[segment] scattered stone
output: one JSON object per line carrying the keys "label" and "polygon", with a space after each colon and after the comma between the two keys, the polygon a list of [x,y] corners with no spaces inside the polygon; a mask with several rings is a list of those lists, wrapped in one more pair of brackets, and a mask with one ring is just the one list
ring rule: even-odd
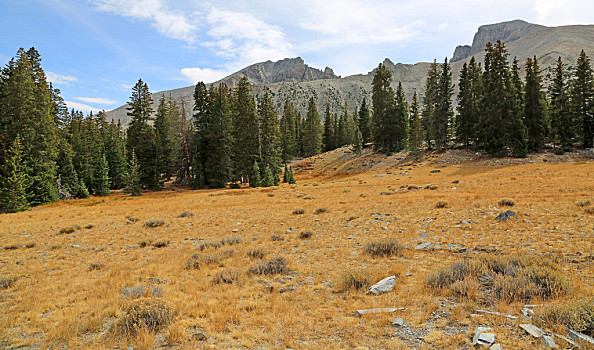
{"label": "scattered stone", "polygon": [[441,171],[437,169],[435,170],[430,171],[430,173],[438,173]]}
{"label": "scattered stone", "polygon": [[430,242],[426,242],[421,244],[420,244],[415,247],[415,250],[421,250],[426,249],[431,246],[431,243]]}
{"label": "scattered stone", "polygon": [[377,295],[385,293],[390,291],[394,288],[396,281],[396,276],[390,276],[378,282],[369,288],[369,292],[374,294]]}
{"label": "scattered stone", "polygon": [[532,324],[520,324],[520,327],[530,334],[531,335],[536,338],[539,338],[543,336],[545,334],[544,333],[541,329],[537,327]]}
{"label": "scattered stone", "polygon": [[196,333],[198,334],[194,334],[193,337],[197,340],[201,341],[205,339],[205,334],[203,333]]}
{"label": "scattered stone", "polygon": [[502,213],[501,213],[495,217],[495,221],[496,220],[504,222],[512,218],[516,220],[518,219],[517,215],[514,211],[508,210]]}
{"label": "scattered stone", "polygon": [[522,314],[527,317],[531,317],[535,314],[533,310],[526,308],[525,308],[521,310]]}
{"label": "scattered stone", "polygon": [[81,246],[79,245],[74,244],[70,246],[73,248],[81,248]]}
{"label": "scattered stone", "polygon": [[452,181],[452,184],[458,184],[459,182],[459,180],[456,180]]}
{"label": "scattered stone", "polygon": [[370,309],[356,310],[355,315],[359,316],[367,314],[380,313],[392,313],[396,311],[404,311],[407,309],[405,308],[373,308],[375,309]]}
{"label": "scattered stone", "polygon": [[472,346],[481,345],[488,347],[493,343],[494,343],[495,335],[491,333],[483,333],[486,331],[492,329],[488,327],[477,327],[472,341]]}
{"label": "scattered stone", "polygon": [[461,219],[460,224],[464,224],[468,225],[472,224],[476,224],[476,222],[472,220],[462,220]]}
{"label": "scattered stone", "polygon": [[404,324],[404,320],[401,318],[397,318],[390,324],[393,326],[398,327],[402,327]]}
{"label": "scattered stone", "polygon": [[503,350],[502,346],[500,345],[502,344],[496,344],[492,345],[489,349],[490,350]]}
{"label": "scattered stone", "polygon": [[543,335],[541,339],[544,346],[547,348],[555,349],[558,348],[558,347],[554,340],[551,336],[545,335]]}
{"label": "scattered stone", "polygon": [[593,344],[594,344],[594,340],[593,338],[586,335],[572,330],[568,328],[567,331],[570,338],[576,341],[581,342],[587,342]]}
{"label": "scattered stone", "polygon": [[483,313],[500,316],[506,317],[512,319],[518,319],[518,317],[516,316],[506,314],[498,313],[500,312],[495,312],[484,310],[474,309],[473,311],[481,313]]}
{"label": "scattered stone", "polygon": [[215,340],[212,336],[208,338],[207,341],[207,342],[212,344],[213,342],[214,344]]}

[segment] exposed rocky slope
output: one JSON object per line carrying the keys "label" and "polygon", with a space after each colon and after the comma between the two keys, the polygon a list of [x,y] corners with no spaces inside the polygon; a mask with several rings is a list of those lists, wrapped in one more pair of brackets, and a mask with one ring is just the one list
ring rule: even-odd
{"label": "exposed rocky slope", "polygon": [[[272,96],[276,109],[280,112],[286,98],[291,99],[301,113],[305,114],[308,99],[312,96],[316,97],[319,110],[322,112],[327,102],[331,104],[334,112],[341,113],[346,100],[351,111],[360,104],[363,98],[370,100],[373,72],[338,78],[331,69],[320,70],[307,66],[300,57],[273,62],[269,61],[252,65],[215,83],[223,82],[230,86],[235,86],[241,77],[246,76],[253,85],[253,93],[257,99],[267,90]],[[457,83],[460,69],[473,56],[480,61],[483,61],[485,44],[490,41],[501,40],[505,42],[510,54],[510,59],[517,57],[520,62],[524,62],[526,58],[536,56],[544,73],[546,83],[552,67],[559,56],[570,66],[574,66],[581,49],[594,56],[594,25],[579,25],[555,27],[547,27],[516,20],[496,24],[481,26],[475,35],[472,45],[460,46],[456,48],[452,60],[453,83]],[[394,89],[401,81],[408,100],[412,97],[414,91],[422,95],[429,63],[423,62],[412,64],[393,63],[386,58],[383,63],[392,71]],[[155,110],[161,94],[184,101],[188,115],[191,113],[193,86],[160,92],[153,94]],[[107,113],[108,118],[128,123],[125,105]]]}

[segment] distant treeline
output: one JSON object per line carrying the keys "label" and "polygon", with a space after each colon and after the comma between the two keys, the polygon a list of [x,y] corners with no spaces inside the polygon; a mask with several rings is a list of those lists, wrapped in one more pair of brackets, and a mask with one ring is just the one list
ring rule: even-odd
{"label": "distant treeline", "polygon": [[[293,170],[285,164],[295,157],[306,157],[348,145],[356,152],[371,143],[376,151],[388,153],[407,149],[415,157],[426,149],[443,150],[452,147],[479,148],[494,156],[524,156],[549,144],[559,153],[578,147],[592,147],[594,128],[594,78],[588,56],[582,51],[571,75],[559,58],[552,84],[545,94],[536,57],[525,60],[525,79],[520,78],[520,65],[515,58],[510,65],[504,43],[487,44],[483,66],[472,59],[463,66],[460,76],[456,115],[453,108],[454,88],[451,70],[447,58],[443,64],[433,63],[430,68],[423,96],[413,95],[408,104],[400,82],[395,92],[391,87],[391,72],[380,63],[374,74],[370,104],[365,99],[351,115],[347,104],[340,115],[330,113],[331,106],[326,105],[323,125],[314,99],[310,98],[306,115],[298,113],[290,100],[286,100],[280,119],[267,93],[258,101],[254,100],[249,82],[244,77],[234,90],[223,85],[207,87],[202,81],[195,85],[193,106],[188,106],[161,95],[156,112],[152,108],[152,98],[147,84],[140,79],[133,88],[128,109],[131,121],[126,130],[117,122],[107,120],[104,112],[84,116],[82,112],[68,110],[58,90],[48,83],[37,51],[20,49],[2,71],[0,77],[0,212],[13,212],[61,199],[84,198],[91,194],[104,196],[114,189],[125,189],[133,195],[140,195],[143,189],[159,190],[168,179],[197,188],[239,187],[242,182],[254,186],[271,186],[280,183],[282,161],[285,161],[284,181],[294,183]],[[190,120],[186,120],[186,108],[192,111]]]}

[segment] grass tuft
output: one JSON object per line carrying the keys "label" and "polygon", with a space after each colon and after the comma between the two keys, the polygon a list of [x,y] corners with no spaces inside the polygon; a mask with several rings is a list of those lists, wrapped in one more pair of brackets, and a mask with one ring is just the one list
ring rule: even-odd
{"label": "grass tuft", "polygon": [[17,280],[17,278],[15,277],[8,277],[4,278],[1,278],[0,281],[0,290],[7,289],[5,288],[10,288]]}
{"label": "grass tuft", "polygon": [[363,288],[367,288],[370,284],[370,278],[369,273],[363,270],[351,270],[342,274],[340,281],[338,285],[339,291],[345,292],[352,290],[358,290]]}
{"label": "grass tuft", "polygon": [[81,229],[82,228],[78,225],[74,225],[72,226],[65,227],[61,229],[60,229],[59,233],[64,234],[70,234],[76,231]]}
{"label": "grass tuft", "polygon": [[576,202],[576,206],[581,207],[586,207],[590,205],[591,203],[591,201],[587,199],[582,199],[584,200],[579,200]]}
{"label": "grass tuft", "polygon": [[512,207],[516,204],[515,203],[513,199],[506,198],[502,198],[498,203],[499,206],[501,207],[505,206]]}
{"label": "grass tuft", "polygon": [[268,275],[283,274],[289,272],[288,268],[287,263],[285,259],[281,257],[260,262],[255,264],[248,268],[247,273],[251,275]]}
{"label": "grass tuft", "polygon": [[154,219],[146,221],[144,225],[147,227],[154,228],[162,226],[165,224],[164,220]]}
{"label": "grass tuft", "polygon": [[227,245],[232,246],[230,245],[238,244],[242,242],[242,238],[237,236],[229,236],[231,237],[226,237],[221,240],[221,245]]}
{"label": "grass tuft", "polygon": [[293,212],[294,215],[303,215],[305,213],[305,209],[299,208],[300,209],[295,209]]}
{"label": "grass tuft", "polygon": [[155,298],[163,296],[163,292],[161,288],[155,286],[151,286],[139,285],[140,286],[128,287],[123,288],[120,292],[120,295],[125,299],[131,299],[129,300],[151,297]]}
{"label": "grass tuft", "polygon": [[302,239],[306,239],[310,238],[313,234],[313,232],[311,231],[302,231],[299,236]]}
{"label": "grass tuft", "polygon": [[327,209],[325,208],[319,208],[313,213],[318,214],[326,213],[327,211]]}
{"label": "grass tuft", "polygon": [[568,304],[566,303],[555,304],[547,306],[538,312],[538,314],[545,324],[554,325],[562,325],[571,329],[585,334],[594,337],[594,298],[590,297],[591,298],[576,301]]}
{"label": "grass tuft", "polygon": [[89,267],[89,271],[100,270],[102,270],[105,266],[104,264],[100,263],[90,263]]}
{"label": "grass tuft", "polygon": [[182,218],[186,217],[190,217],[194,216],[194,213],[193,213],[189,211],[182,211],[184,212],[180,213],[179,217],[183,217]]}
{"label": "grass tuft", "polygon": [[250,258],[255,259],[262,259],[267,254],[266,250],[260,247],[255,247],[257,248],[249,248],[246,255]]}
{"label": "grass tuft", "polygon": [[235,270],[224,270],[219,272],[214,275],[212,280],[213,284],[232,284],[238,282],[241,278],[242,274],[241,271]]}
{"label": "grass tuft", "polygon": [[434,207],[439,209],[443,208],[447,208],[448,207],[448,203],[444,201],[439,201],[435,203]]}
{"label": "grass tuft", "polygon": [[170,242],[169,240],[160,240],[152,243],[153,247],[158,248],[166,247],[167,246],[171,243]]}
{"label": "grass tuft", "polygon": [[364,252],[375,257],[382,256],[386,257],[389,256],[402,256],[402,247],[398,241],[388,238],[374,241],[367,244],[364,249]]}
{"label": "grass tuft", "polygon": [[126,336],[132,336],[142,330],[146,330],[150,332],[156,332],[162,327],[170,323],[172,319],[172,313],[171,309],[163,300],[155,298],[145,298],[132,301],[123,311],[123,315],[120,320],[116,323],[115,329],[118,334]]}

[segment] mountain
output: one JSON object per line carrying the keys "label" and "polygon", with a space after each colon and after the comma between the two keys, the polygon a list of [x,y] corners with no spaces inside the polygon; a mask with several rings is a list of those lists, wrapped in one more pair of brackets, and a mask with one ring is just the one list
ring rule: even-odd
{"label": "mountain", "polygon": [[[340,78],[328,67],[323,70],[310,67],[299,57],[273,62],[269,61],[251,65],[213,84],[224,83],[232,87],[245,75],[252,84],[253,95],[258,99],[267,91],[272,97],[276,110],[280,113],[286,99],[290,99],[301,113],[305,114],[309,98],[314,95],[322,118],[325,103],[330,103],[334,112],[341,113],[346,100],[351,112],[359,105],[364,97],[369,102],[371,98],[371,87],[374,71]],[[519,20],[500,23],[480,26],[473,39],[472,45],[458,46],[455,50],[451,62],[454,83],[458,83],[460,68],[474,56],[479,62],[483,61],[485,43],[500,40],[504,42],[510,53],[510,60],[515,57],[523,64],[528,57],[537,57],[547,83],[557,58],[561,57],[564,63],[573,67],[582,48],[590,56],[594,55],[594,25],[577,25],[554,27],[548,27]],[[394,89],[401,81],[407,98],[410,100],[414,91],[422,95],[430,63],[424,62],[413,64],[394,63],[387,58],[382,62],[392,72]],[[153,93],[155,110],[161,94],[184,102],[186,113],[191,116],[193,86]],[[109,119],[120,120],[124,125],[129,122],[125,105],[106,113]]]}

